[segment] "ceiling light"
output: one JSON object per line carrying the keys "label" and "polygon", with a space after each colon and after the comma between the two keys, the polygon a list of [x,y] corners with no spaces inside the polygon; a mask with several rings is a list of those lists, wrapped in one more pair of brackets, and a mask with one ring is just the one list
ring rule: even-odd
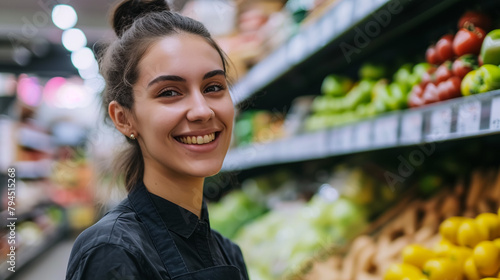
{"label": "ceiling light", "polygon": [[52,11],[52,20],[55,25],[59,28],[63,30],[65,30],[71,28],[76,25],[78,19],[77,14],[73,7],[68,5],[55,5]]}
{"label": "ceiling light", "polygon": [[74,66],[78,69],[86,69],[90,67],[95,63],[96,63],[96,60],[93,53],[91,49],[87,47],[78,50],[74,52],[72,52],[71,56],[71,60]]}
{"label": "ceiling light", "polygon": [[79,74],[82,79],[90,79],[94,78],[99,75],[99,69],[97,61],[90,66],[90,67],[83,69],[78,69]]}
{"label": "ceiling light", "polygon": [[76,28],[72,28],[64,31],[62,35],[62,43],[65,48],[69,51],[76,51],[86,46],[87,42],[86,36],[85,35],[82,30]]}

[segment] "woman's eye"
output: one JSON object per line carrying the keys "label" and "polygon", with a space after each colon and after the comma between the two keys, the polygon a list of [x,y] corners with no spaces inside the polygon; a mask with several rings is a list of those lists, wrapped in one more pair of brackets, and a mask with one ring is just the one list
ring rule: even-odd
{"label": "woman's eye", "polygon": [[165,97],[171,97],[178,96],[181,94],[173,90],[164,90],[162,91],[157,95],[160,97],[164,96]]}
{"label": "woman's eye", "polygon": [[205,91],[206,92],[217,92],[222,90],[225,88],[221,85],[212,85],[208,87],[207,87]]}

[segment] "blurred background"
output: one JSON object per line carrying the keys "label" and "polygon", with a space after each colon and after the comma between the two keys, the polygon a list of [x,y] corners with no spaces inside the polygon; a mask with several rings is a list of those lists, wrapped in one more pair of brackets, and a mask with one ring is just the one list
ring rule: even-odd
{"label": "blurred background", "polygon": [[[241,246],[252,279],[368,279],[445,279],[443,275],[471,279],[500,275],[500,249],[491,244],[500,236],[500,221],[497,212],[500,202],[500,159],[498,149],[500,125],[500,2],[493,0],[466,1],[462,0],[168,0],[172,9],[204,23],[231,59],[232,97],[237,111],[233,140],[221,172],[205,181],[205,195],[209,205],[211,226]],[[21,0],[0,3],[0,217],[6,226],[15,218],[16,273],[8,270],[12,231],[8,226],[0,228],[0,279],[63,279],[74,238],[126,195],[122,185],[111,178],[112,159],[124,144],[123,136],[103,120],[100,98],[104,86],[95,55],[116,38],[108,23],[109,12],[117,1]],[[491,255],[476,254],[476,246],[486,246]],[[8,186],[15,177],[15,190]]]}

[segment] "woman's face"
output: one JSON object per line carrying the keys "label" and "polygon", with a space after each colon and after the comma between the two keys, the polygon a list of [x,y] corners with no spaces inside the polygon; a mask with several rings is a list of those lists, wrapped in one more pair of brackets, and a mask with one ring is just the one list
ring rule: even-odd
{"label": "woman's face", "polygon": [[218,52],[200,36],[182,33],[161,39],[153,44],[144,55],[138,65],[139,75],[138,80],[134,87],[134,127],[139,136],[138,140],[144,157],[146,170],[153,168],[161,174],[169,174],[175,176],[208,177],[219,172],[230,143],[232,131],[234,112],[233,105],[229,92],[222,61]]}

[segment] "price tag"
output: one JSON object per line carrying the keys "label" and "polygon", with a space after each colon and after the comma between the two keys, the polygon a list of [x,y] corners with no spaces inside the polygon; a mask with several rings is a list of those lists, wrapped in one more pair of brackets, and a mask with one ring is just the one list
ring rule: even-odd
{"label": "price tag", "polygon": [[400,142],[406,144],[412,144],[421,142],[422,134],[423,116],[421,112],[409,112],[402,117],[401,131],[401,135]]}
{"label": "price tag", "polygon": [[460,134],[464,134],[473,133],[479,131],[480,126],[481,106],[481,102],[477,100],[460,105],[458,110],[457,131]]}
{"label": "price tag", "polygon": [[491,103],[490,120],[490,124],[489,129],[495,131],[499,131],[500,129],[500,97],[495,97],[497,98],[493,98]]}
{"label": "price tag", "polygon": [[329,131],[329,144],[328,142],[329,151],[330,153],[335,154],[339,153],[341,150],[341,144],[342,142],[340,138],[340,133],[338,129],[334,129]]}
{"label": "price tag", "polygon": [[344,31],[351,23],[352,21],[353,3],[352,1],[345,1],[345,0],[338,4],[338,5],[335,11],[336,25],[338,28],[338,30]]}
{"label": "price tag", "polygon": [[451,128],[452,114],[451,108],[444,108],[432,112],[431,116],[430,129],[430,133],[427,137],[432,141],[437,141],[446,139],[449,136]]}
{"label": "price tag", "polygon": [[357,18],[361,18],[368,14],[368,13],[372,12],[372,8],[373,0],[358,0],[356,12],[356,16]]}
{"label": "price tag", "polygon": [[342,152],[346,152],[350,151],[353,147],[353,139],[352,134],[353,131],[352,126],[347,126],[343,128],[342,128],[340,133],[341,145]]}
{"label": "price tag", "polygon": [[304,59],[305,52],[307,45],[307,38],[300,33],[296,35],[289,41],[287,52],[288,60],[289,61],[293,64],[294,64]]}
{"label": "price tag", "polygon": [[325,44],[330,41],[334,37],[336,33],[335,24],[335,18],[334,16],[330,16],[326,15],[321,21],[321,32],[323,37],[324,35],[324,40]]}
{"label": "price tag", "polygon": [[371,123],[369,122],[362,122],[356,126],[355,141],[355,147],[360,149],[367,148],[370,146],[371,134]]}
{"label": "price tag", "polygon": [[321,24],[320,22],[316,22],[311,26],[307,29],[308,45],[308,54],[312,53],[319,49],[321,47],[326,43],[324,39],[324,34],[321,33]]}
{"label": "price tag", "polygon": [[397,137],[398,119],[396,115],[392,115],[390,116],[382,117],[376,120],[375,125],[375,145],[380,146],[384,146],[395,145],[397,142]]}
{"label": "price tag", "polygon": [[305,144],[311,146],[311,150],[310,153],[312,157],[322,157],[326,155],[327,153],[326,146],[327,148],[327,141],[326,143],[327,136],[327,132],[323,130],[319,132],[314,134],[309,135],[309,139],[312,141]]}

